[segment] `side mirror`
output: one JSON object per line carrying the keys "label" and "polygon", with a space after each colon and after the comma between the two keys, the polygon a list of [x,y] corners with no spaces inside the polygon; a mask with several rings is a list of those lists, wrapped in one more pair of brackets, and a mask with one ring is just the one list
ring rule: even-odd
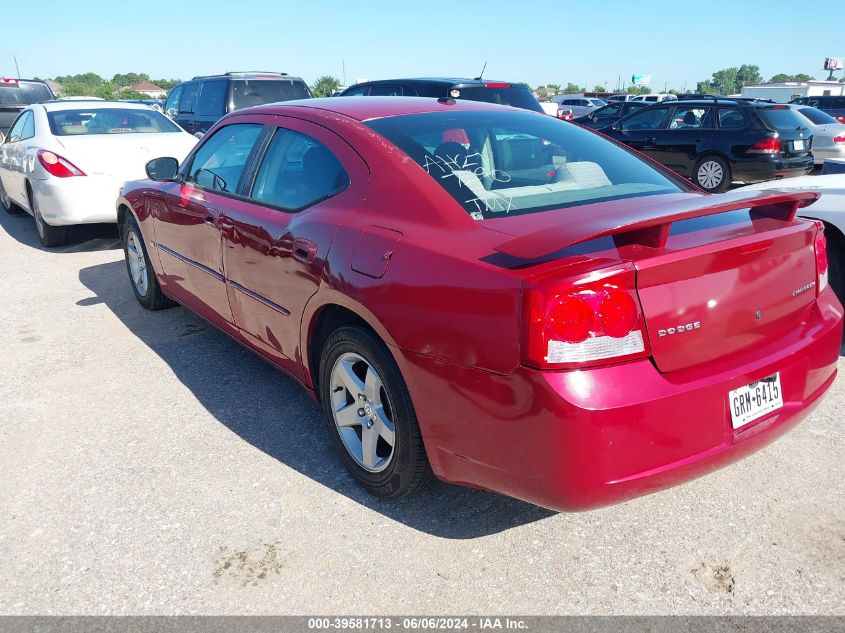
{"label": "side mirror", "polygon": [[175,179],[179,166],[178,160],[171,157],[164,157],[154,159],[148,162],[145,167],[148,178],[155,181],[169,181]]}
{"label": "side mirror", "polygon": [[619,132],[622,131],[622,127],[621,123],[617,122],[618,123],[614,123],[611,127],[612,130],[615,131]]}

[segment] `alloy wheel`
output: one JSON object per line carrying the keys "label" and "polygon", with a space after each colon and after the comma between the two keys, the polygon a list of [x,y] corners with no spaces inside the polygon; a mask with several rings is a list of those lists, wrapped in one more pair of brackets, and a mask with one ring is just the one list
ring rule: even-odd
{"label": "alloy wheel", "polygon": [[332,367],[330,384],[332,416],[345,449],[358,465],[370,472],[376,473],[384,471],[390,463],[395,451],[396,439],[393,411],[384,383],[372,365],[359,354],[349,352],[340,356]]}
{"label": "alloy wheel", "polygon": [[126,241],[126,251],[127,261],[129,265],[132,281],[137,292],[142,297],[146,295],[148,286],[148,276],[145,256],[139,239],[134,230],[130,229],[127,234]]}
{"label": "alloy wheel", "polygon": [[706,189],[715,189],[720,185],[724,177],[724,172],[721,165],[716,161],[710,160],[702,163],[697,172],[697,179],[699,184]]}

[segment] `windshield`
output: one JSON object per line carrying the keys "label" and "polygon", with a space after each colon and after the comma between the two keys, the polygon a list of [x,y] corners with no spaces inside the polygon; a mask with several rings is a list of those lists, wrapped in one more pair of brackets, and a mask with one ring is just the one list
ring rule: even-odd
{"label": "windshield", "polygon": [[506,87],[484,86],[457,86],[450,91],[451,96],[462,99],[492,103],[520,108],[543,113],[542,107],[526,85],[518,84]]}
{"label": "windshield", "polygon": [[681,181],[655,168],[625,149],[583,128],[553,118],[518,112],[463,111],[447,113],[431,113],[391,117],[367,121],[367,125],[402,149],[448,192],[475,220],[529,213],[621,198],[671,193],[687,190]]}
{"label": "windshield", "polygon": [[233,105],[235,110],[253,106],[299,99],[306,99],[312,97],[307,87],[301,80],[271,80],[249,79],[232,81],[232,91]]}
{"label": "windshield", "polygon": [[181,129],[161,114],[151,109],[103,108],[94,109],[73,109],[47,112],[47,117],[52,134],[56,136],[69,136],[138,133],[178,133]]}
{"label": "windshield", "polygon": [[812,107],[796,108],[796,111],[801,115],[805,117],[814,124],[818,125],[833,124],[840,123],[835,118],[822,111]]}

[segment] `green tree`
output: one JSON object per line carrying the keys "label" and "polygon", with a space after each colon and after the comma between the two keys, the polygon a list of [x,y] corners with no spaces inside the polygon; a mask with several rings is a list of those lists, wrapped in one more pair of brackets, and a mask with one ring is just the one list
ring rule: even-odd
{"label": "green tree", "polygon": [[157,79],[155,80],[151,80],[151,83],[158,86],[163,89],[168,91],[174,87],[182,81],[181,79]]}
{"label": "green tree", "polygon": [[570,94],[579,93],[583,91],[581,87],[569,81],[566,86],[563,90],[563,93]]}
{"label": "green tree", "polygon": [[793,81],[808,81],[814,78],[806,74],[801,74],[791,75],[780,73],[773,76],[769,81],[771,83]]}
{"label": "green tree", "polygon": [[697,92],[724,95],[732,94],[740,92],[743,86],[762,83],[762,77],[760,74],[758,66],[754,65],[743,64],[739,68],[733,67],[722,69],[713,73],[711,79],[697,83]]}
{"label": "green tree", "polygon": [[556,94],[560,92],[560,85],[558,84],[547,84],[545,87],[550,90],[554,94]]}
{"label": "green tree", "polygon": [[311,87],[312,91],[316,97],[329,97],[337,90],[340,85],[340,80],[330,75],[325,75],[318,78],[315,83]]}
{"label": "green tree", "polygon": [[128,73],[124,74],[117,74],[112,78],[111,82],[114,86],[123,87],[131,86],[136,84],[149,81],[150,79],[149,75],[142,73]]}
{"label": "green tree", "polygon": [[759,84],[762,83],[763,79],[758,66],[754,65],[743,64],[737,71],[736,78],[735,92],[740,92],[743,86]]}
{"label": "green tree", "polygon": [[596,84],[593,89],[594,92],[605,92],[606,90],[605,86],[602,84]]}
{"label": "green tree", "polygon": [[626,92],[629,94],[639,95],[644,94],[649,94],[652,90],[647,86],[640,86],[632,85],[627,87]]}

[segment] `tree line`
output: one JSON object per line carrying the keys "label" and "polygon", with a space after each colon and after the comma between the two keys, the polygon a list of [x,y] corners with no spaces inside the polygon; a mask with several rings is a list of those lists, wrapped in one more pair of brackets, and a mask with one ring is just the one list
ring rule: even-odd
{"label": "tree line", "polygon": [[149,81],[164,90],[168,90],[180,82],[180,79],[152,79],[146,73],[136,73],[116,74],[110,79],[104,78],[97,74],[90,72],[81,74],[62,76],[57,76],[52,80],[62,85],[62,95],[67,96],[93,96],[105,99],[148,98],[145,94],[127,90],[133,85]]}

